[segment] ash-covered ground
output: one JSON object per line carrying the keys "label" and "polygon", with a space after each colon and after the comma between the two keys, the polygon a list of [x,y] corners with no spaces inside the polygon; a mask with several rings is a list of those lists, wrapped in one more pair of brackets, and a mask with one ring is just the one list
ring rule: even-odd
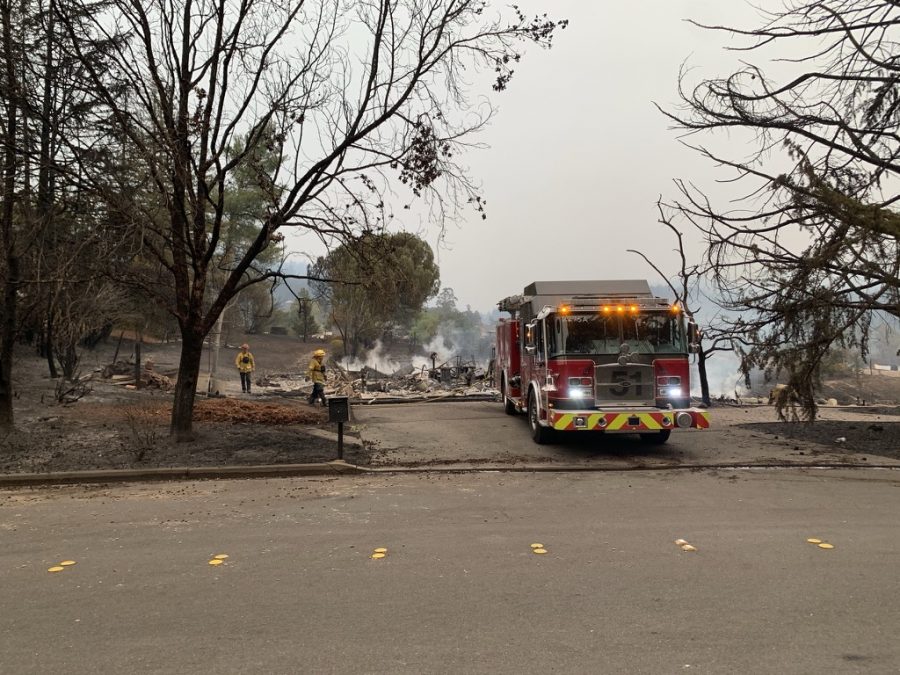
{"label": "ash-covered ground", "polygon": [[[115,338],[84,354],[81,373],[92,376],[88,393],[73,403],[59,404],[55,398],[56,382],[48,377],[46,362],[19,345],[14,370],[16,430],[0,440],[0,473],[41,472],[94,469],[277,464],[327,461],[336,458],[336,426],[327,422],[327,410],[306,404],[305,370],[313,350],[323,345],[285,336],[247,336],[221,349],[218,388],[223,397],[198,396],[195,420],[196,441],[176,444],[168,437],[171,393],[159,388],[136,389],[127,375],[102,380],[100,373],[112,360],[116,346]],[[752,429],[757,433],[819,443],[831,450],[900,459],[900,412],[893,406],[840,409],[831,408],[814,424],[775,422],[773,408],[728,406],[713,407],[713,427],[730,426]],[[473,370],[469,383],[464,372],[452,373],[454,379],[445,383],[427,376],[427,359],[422,368],[406,367],[402,376],[381,379],[373,367],[365,379],[365,391],[360,392],[359,373],[343,371],[336,365],[329,374],[329,390],[351,394],[366,402],[378,397],[440,399],[457,396],[491,397],[490,383]],[[900,402],[900,378],[858,378],[830,383],[828,392],[838,392],[844,402],[852,402],[859,395],[893,404]],[[152,361],[152,373],[171,380],[177,372],[180,343],[143,344],[141,362]],[[247,340],[258,364],[253,380],[273,386],[256,386],[250,396],[242,394],[233,361],[239,343]],[[365,434],[351,422],[345,429],[345,460],[362,465],[371,463],[376,452],[363,444]],[[118,351],[120,361],[132,353],[132,344],[125,340]],[[201,390],[206,384],[201,371]]]}

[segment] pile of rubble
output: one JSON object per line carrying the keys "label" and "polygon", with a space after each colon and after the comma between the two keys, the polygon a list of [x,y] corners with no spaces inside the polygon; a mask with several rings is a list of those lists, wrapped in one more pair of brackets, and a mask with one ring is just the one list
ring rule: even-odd
{"label": "pile of rubble", "polygon": [[392,374],[386,374],[367,367],[357,371],[348,371],[338,367],[334,368],[336,375],[328,381],[335,395],[344,395],[362,402],[386,402],[390,400],[432,400],[452,398],[493,397],[497,395],[483,369],[473,365],[462,368],[403,368]]}
{"label": "pile of rubble", "polygon": [[[124,386],[128,388],[137,388],[137,381],[135,377],[135,363],[120,360],[106,366],[99,373],[103,379],[111,380],[115,384]],[[155,371],[153,361],[148,359],[140,371],[140,388],[159,389],[165,391],[173,390],[174,384],[170,377]]]}
{"label": "pile of rubble", "polygon": [[[472,362],[458,364],[450,366],[446,364],[429,368],[408,366],[390,374],[380,372],[370,367],[364,367],[359,370],[349,370],[330,362],[326,368],[326,396],[347,396],[355,401],[364,403],[443,400],[464,398],[469,399],[494,399],[498,394],[485,369]],[[305,376],[288,373],[266,373],[256,379],[256,385],[266,389],[267,393],[289,396],[308,396],[313,386]]]}

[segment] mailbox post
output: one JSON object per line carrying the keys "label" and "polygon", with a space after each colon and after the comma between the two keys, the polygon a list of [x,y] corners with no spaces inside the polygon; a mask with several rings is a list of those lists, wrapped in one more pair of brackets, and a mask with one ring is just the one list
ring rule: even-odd
{"label": "mailbox post", "polygon": [[328,398],[329,422],[338,423],[338,459],[343,460],[343,423],[349,420],[349,398],[346,396],[333,396]]}

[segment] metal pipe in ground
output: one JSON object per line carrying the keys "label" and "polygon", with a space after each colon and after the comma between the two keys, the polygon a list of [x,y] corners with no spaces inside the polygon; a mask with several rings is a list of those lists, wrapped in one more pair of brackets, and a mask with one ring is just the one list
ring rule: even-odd
{"label": "metal pipe in ground", "polygon": [[338,446],[337,459],[343,460],[343,422],[338,422]]}
{"label": "metal pipe in ground", "polygon": [[135,368],[134,372],[135,378],[135,388],[139,390],[141,387],[141,363],[142,359],[141,346],[142,335],[135,343],[134,349],[135,351]]}

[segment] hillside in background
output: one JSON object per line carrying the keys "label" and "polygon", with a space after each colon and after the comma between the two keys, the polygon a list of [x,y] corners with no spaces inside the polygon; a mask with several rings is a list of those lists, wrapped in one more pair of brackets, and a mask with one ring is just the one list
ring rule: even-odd
{"label": "hillside in background", "polygon": [[[290,308],[295,299],[295,295],[302,289],[308,289],[310,284],[304,279],[288,279],[280,282],[276,287],[274,293],[276,307],[282,309],[286,309]],[[290,261],[285,264],[283,268],[284,273],[303,276],[307,274],[308,267],[307,263],[299,261]]]}

